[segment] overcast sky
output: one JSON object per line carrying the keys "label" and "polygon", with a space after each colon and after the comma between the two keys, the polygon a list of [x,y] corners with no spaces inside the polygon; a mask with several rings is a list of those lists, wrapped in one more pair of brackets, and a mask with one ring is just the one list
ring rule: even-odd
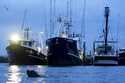
{"label": "overcast sky", "polygon": [[[36,33],[39,33],[40,31],[44,31],[45,27],[48,29],[49,27],[49,17],[50,13],[49,12],[50,4],[50,0],[0,0],[0,26],[1,30],[0,35],[0,52],[2,55],[6,54],[6,50],[5,49],[8,44],[8,41],[11,33],[19,31],[21,26],[24,12],[27,8],[27,15],[25,20],[25,24],[26,26],[30,26],[32,31]],[[117,31],[118,33],[118,41],[119,41],[118,45],[120,48],[124,48],[125,46],[125,41],[124,43],[125,37],[125,20],[124,22],[125,18],[125,1],[123,0],[86,0],[85,20],[85,33],[86,37],[85,39],[87,43],[87,50],[91,50],[89,49],[92,48],[92,43],[93,41],[98,39],[98,35],[100,35],[104,26],[104,8],[105,6],[109,6],[110,8],[110,16],[109,23],[111,35],[110,35],[115,41],[117,38]],[[84,0],[71,0],[72,2],[72,9],[73,31],[80,32],[81,28],[82,21],[84,4]],[[66,16],[67,12],[66,6],[67,0],[54,0],[56,1],[55,5],[56,9],[55,10],[56,12],[55,17],[62,16]]]}

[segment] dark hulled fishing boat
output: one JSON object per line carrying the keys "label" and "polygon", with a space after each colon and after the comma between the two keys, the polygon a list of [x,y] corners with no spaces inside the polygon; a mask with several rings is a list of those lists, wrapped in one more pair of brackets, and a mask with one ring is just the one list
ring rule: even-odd
{"label": "dark hulled fishing boat", "polygon": [[120,49],[118,55],[119,53],[119,60],[118,58],[119,64],[120,65],[125,65],[125,49]]}
{"label": "dark hulled fishing boat", "polygon": [[6,49],[8,54],[9,59],[9,63],[12,65],[43,65],[47,64],[46,56],[42,53],[41,52],[38,47],[37,44],[37,42],[33,40],[30,40],[29,37],[29,28],[26,28],[24,31],[24,38],[19,40],[17,36],[13,35],[15,36],[11,41],[10,39],[9,47],[8,45]]}
{"label": "dark hulled fishing boat", "polygon": [[[77,44],[78,44],[77,40],[74,40],[74,38],[76,35],[77,34],[72,34],[71,31],[71,25],[72,27],[71,22],[72,22],[71,13],[72,13],[71,6],[72,2],[71,0],[67,0],[67,16],[63,17],[59,17],[57,20],[57,23],[55,23],[55,7],[56,9],[55,5],[55,1],[52,2],[54,3],[53,5],[51,1],[50,18],[50,28],[51,32],[50,37],[47,41],[48,48],[48,52],[47,57],[49,67],[50,66],[71,66],[82,65],[82,60],[80,58],[79,52],[77,48]],[[56,28],[55,24],[59,24],[59,27],[57,27],[57,33],[54,32],[55,27]]]}
{"label": "dark hulled fishing boat", "polygon": [[95,41],[93,45],[95,46],[93,46],[94,48],[94,63],[93,61],[94,65],[107,65],[105,66],[110,65],[118,65],[118,57],[116,53],[116,51],[112,45],[113,44],[117,42],[115,41],[108,41],[108,29],[109,31],[108,26],[109,11],[109,7],[105,7],[105,29],[103,30],[104,34],[103,37],[104,35],[104,40],[102,41]]}
{"label": "dark hulled fishing boat", "polygon": [[48,55],[47,57],[48,61],[48,65],[53,66],[71,66],[82,65],[82,61],[79,56],[79,53],[77,47],[77,41],[72,39],[70,33],[69,35],[69,31],[70,23],[69,22],[65,20],[66,21],[62,21],[62,18],[58,18],[60,19],[59,22],[62,23],[63,23],[63,29],[65,29],[64,31],[60,31],[59,35],[58,37],[54,37],[47,40],[48,50]]}

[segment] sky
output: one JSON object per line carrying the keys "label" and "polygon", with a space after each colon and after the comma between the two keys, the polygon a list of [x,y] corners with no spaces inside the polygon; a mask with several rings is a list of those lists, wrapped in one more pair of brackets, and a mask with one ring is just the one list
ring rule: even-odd
{"label": "sky", "polygon": [[[125,41],[124,43],[125,37],[125,20],[124,22],[125,16],[125,9],[124,11],[125,5],[124,6],[125,1],[123,0],[86,0],[85,10],[84,9],[84,2],[85,0],[71,0],[72,2],[72,6],[71,4],[72,10],[72,30],[77,33],[80,33],[82,24],[84,24],[85,28],[85,35],[86,47],[89,52],[92,48],[92,45],[93,41],[97,40],[100,34],[102,34],[102,29],[103,31],[105,21],[104,20],[104,8],[105,6],[109,6],[110,8],[110,15],[109,20],[110,34],[109,34],[111,39],[117,40],[118,38],[118,48],[124,48],[125,46]],[[6,55],[6,48],[8,45],[8,41],[12,33],[19,32],[21,28],[23,18],[24,14],[24,11],[27,10],[27,14],[25,20],[25,26],[23,27],[31,27],[31,29],[34,33],[36,36],[37,34],[38,36],[39,32],[44,32],[46,29],[49,34],[50,8],[50,0],[0,0],[0,44],[0,54],[2,55]],[[61,16],[66,16],[67,14],[67,0],[55,0],[55,18]],[[82,21],[83,15],[83,11],[85,14],[85,22]],[[56,24],[55,31],[56,33],[57,28],[58,28]]]}

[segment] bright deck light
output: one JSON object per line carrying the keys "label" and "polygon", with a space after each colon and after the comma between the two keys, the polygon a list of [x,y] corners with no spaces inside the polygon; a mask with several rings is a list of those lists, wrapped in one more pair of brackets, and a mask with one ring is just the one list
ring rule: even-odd
{"label": "bright deck light", "polygon": [[17,43],[20,39],[19,35],[16,33],[14,34],[12,34],[11,37],[11,41]]}
{"label": "bright deck light", "polygon": [[39,53],[40,51],[41,53],[41,48],[39,47],[37,47]]}

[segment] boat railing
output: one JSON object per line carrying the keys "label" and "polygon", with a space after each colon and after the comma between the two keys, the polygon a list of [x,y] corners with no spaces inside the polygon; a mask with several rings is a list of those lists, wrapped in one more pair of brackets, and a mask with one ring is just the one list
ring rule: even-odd
{"label": "boat railing", "polygon": [[104,54],[106,55],[101,54],[99,55],[94,55],[97,56],[118,56],[115,54]]}

